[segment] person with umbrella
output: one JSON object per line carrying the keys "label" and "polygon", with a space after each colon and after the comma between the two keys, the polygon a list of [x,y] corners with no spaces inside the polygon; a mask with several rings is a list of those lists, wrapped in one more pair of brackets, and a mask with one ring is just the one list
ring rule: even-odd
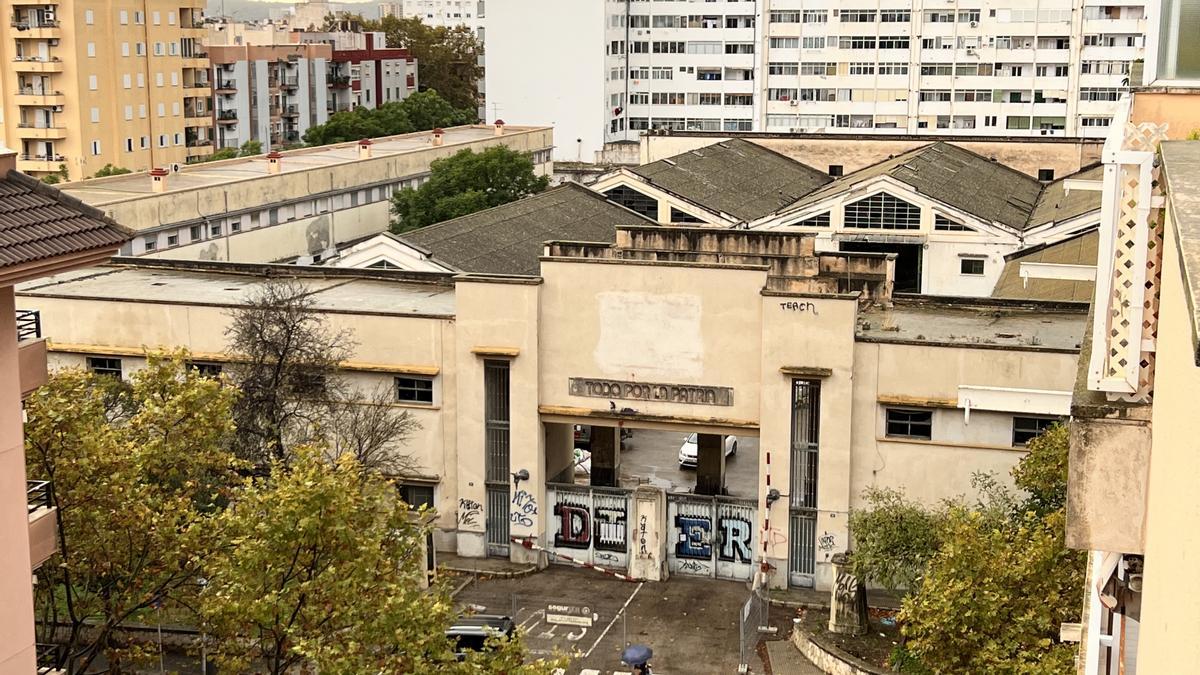
{"label": "person with umbrella", "polygon": [[621,661],[633,668],[633,675],[653,675],[649,661],[653,654],[652,648],[645,645],[635,644],[627,646],[623,651],[621,657]]}

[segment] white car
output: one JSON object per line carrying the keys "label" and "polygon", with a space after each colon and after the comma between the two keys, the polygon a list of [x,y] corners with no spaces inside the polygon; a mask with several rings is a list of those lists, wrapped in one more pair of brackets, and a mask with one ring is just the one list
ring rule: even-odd
{"label": "white car", "polygon": [[[697,442],[697,434],[693,433],[686,436],[680,448],[678,456],[679,466],[682,468],[695,468],[697,464],[698,447]],[[737,450],[737,437],[732,435],[724,436],[724,444],[725,456],[728,457],[735,455]]]}

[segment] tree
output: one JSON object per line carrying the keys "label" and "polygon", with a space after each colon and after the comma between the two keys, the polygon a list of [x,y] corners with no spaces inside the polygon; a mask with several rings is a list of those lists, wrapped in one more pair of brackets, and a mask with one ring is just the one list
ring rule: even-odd
{"label": "tree", "polygon": [[361,106],[349,111],[336,112],[325,124],[309,127],[302,138],[307,145],[321,145],[409,133],[417,131],[469,123],[474,120],[474,112],[457,110],[435,91],[429,90],[412,94],[401,101],[388,103],[374,109]]}
{"label": "tree", "polygon": [[892,592],[902,589],[917,591],[929,561],[939,550],[942,540],[941,530],[946,516],[945,507],[932,509],[907,499],[901,489],[868,487],[863,494],[867,507],[850,511],[849,528],[853,538],[853,553],[851,558],[855,573],[862,578],[875,582]]}
{"label": "tree", "polygon": [[307,660],[322,673],[549,672],[554,663],[522,668],[520,640],[502,642],[494,653],[479,653],[459,664],[444,633],[452,617],[453,606],[444,587],[422,590],[427,523],[422,513],[410,513],[391,484],[362,470],[350,456],[329,464],[314,448],[298,448],[288,470],[278,467],[264,480],[247,482],[236,504],[220,516],[220,531],[230,544],[206,559],[207,584],[200,601],[206,631],[215,638],[215,658],[232,672],[248,672],[253,664],[263,664],[271,675],[281,674]]}
{"label": "tree", "polygon": [[365,398],[340,375],[340,364],[352,356],[354,345],[351,332],[329,328],[324,315],[316,311],[307,288],[297,280],[275,279],[263,284],[244,306],[233,311],[227,332],[230,376],[242,392],[232,412],[238,429],[233,442],[237,455],[264,471],[272,461],[288,463],[292,446],[315,441],[331,449],[331,455],[351,454],[367,467],[395,476],[411,472],[413,461],[397,449],[420,425],[406,410],[398,412],[388,404],[394,400],[390,391],[379,390]]}
{"label": "tree", "polygon": [[1002,497],[997,508],[975,508],[960,504],[949,508],[939,551],[931,558],[920,591],[905,598],[900,616],[909,652],[933,673],[986,672],[1031,674],[1070,673],[1076,648],[1057,642],[1060,623],[1078,620],[1084,576],[1085,554],[1065,547],[1065,506],[1067,475],[1068,437],[1065,429],[1057,426],[1029,444],[1029,452],[1012,472],[1016,485],[1030,496],[1023,502]]}
{"label": "tree", "polygon": [[119,167],[110,163],[105,165],[94,174],[93,178],[98,178],[133,173],[130,169]]}
{"label": "tree", "polygon": [[83,673],[103,653],[113,674],[139,657],[139,650],[118,640],[113,632],[121,623],[156,605],[188,605],[194,594],[202,560],[215,544],[212,527],[214,514],[229,496],[228,487],[236,482],[234,458],[225,448],[234,392],[219,381],[203,377],[185,365],[186,351],[167,355],[149,355],[147,368],[134,373],[130,384],[77,370],[59,371],[27,400],[26,451],[29,475],[52,480],[52,498],[60,519],[59,552],[38,570],[37,598],[40,627],[50,632],[60,620],[69,626],[65,641],[65,659]]}
{"label": "tree", "polygon": [[544,190],[549,186],[549,176],[536,176],[530,157],[503,146],[493,146],[478,154],[467,148],[450,157],[432,161],[430,179],[417,189],[407,187],[394,194],[391,207],[394,217],[391,228],[393,232],[399,233],[504,204]]}
{"label": "tree", "polygon": [[365,29],[385,32],[388,47],[405,48],[417,61],[419,87],[423,90],[430,89],[438,91],[455,109],[477,110],[479,104],[478,83],[483,74],[479,63],[484,47],[471,30],[465,26],[447,27],[431,27],[416,17],[387,16],[378,21],[362,21]]}
{"label": "tree", "polygon": [[41,178],[41,182],[48,184],[56,184],[67,181],[69,176],[69,171],[66,164],[60,164],[58,170],[47,174]]}
{"label": "tree", "polygon": [[238,148],[227,147],[218,149],[209,155],[201,157],[195,160],[197,162],[210,162],[257,155],[262,154],[262,145],[260,141],[256,140],[248,140]]}

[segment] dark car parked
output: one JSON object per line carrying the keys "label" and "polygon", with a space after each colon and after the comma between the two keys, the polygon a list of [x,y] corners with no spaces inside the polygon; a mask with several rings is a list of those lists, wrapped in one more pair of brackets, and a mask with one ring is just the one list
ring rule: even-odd
{"label": "dark car parked", "polygon": [[464,616],[457,619],[445,634],[455,642],[455,652],[460,660],[465,659],[467,651],[480,651],[487,648],[486,639],[495,636],[501,636],[512,637],[515,633],[515,624],[510,617],[498,615],[480,615]]}

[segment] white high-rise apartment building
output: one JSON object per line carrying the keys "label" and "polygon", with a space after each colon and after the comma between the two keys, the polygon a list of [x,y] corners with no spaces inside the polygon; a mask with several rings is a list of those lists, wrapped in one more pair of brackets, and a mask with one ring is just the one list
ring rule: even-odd
{"label": "white high-rise apartment building", "polygon": [[[659,128],[726,131],[1103,136],[1135,61],[1142,59],[1147,14],[1159,5],[1138,0],[930,0],[753,0],[742,2],[709,2],[669,0],[610,0],[596,7],[545,0],[493,0],[487,47],[489,61],[488,106],[513,123],[557,123],[572,116],[591,121],[599,105],[602,124],[569,121],[556,143],[557,159],[590,159],[608,144],[635,141],[643,130]],[[530,77],[528,63],[588,64],[569,79]],[[597,52],[604,65],[596,73]]]}
{"label": "white high-rise apartment building", "polygon": [[417,17],[427,25],[451,28],[457,26],[468,26],[482,41],[483,35],[480,31],[483,26],[485,0],[400,0],[396,5],[400,7],[402,17]]}

